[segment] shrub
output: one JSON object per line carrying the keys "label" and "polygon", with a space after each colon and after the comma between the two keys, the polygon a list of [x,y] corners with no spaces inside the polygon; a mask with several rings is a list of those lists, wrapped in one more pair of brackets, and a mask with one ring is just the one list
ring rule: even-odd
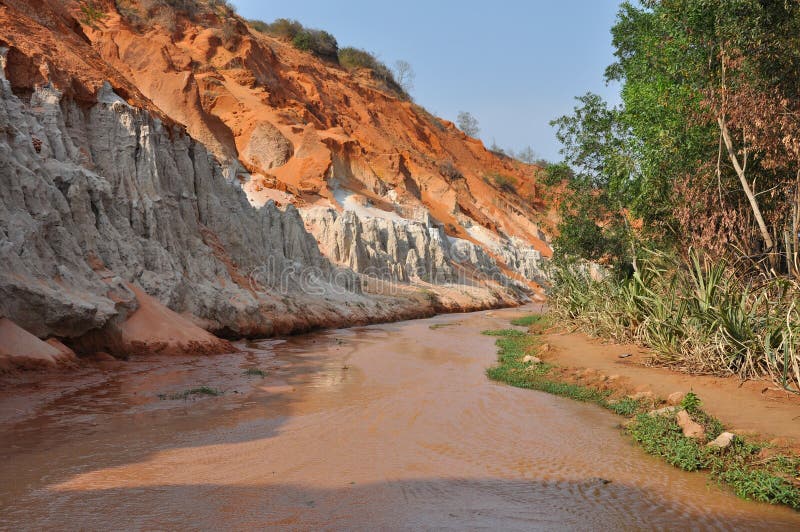
{"label": "shrub", "polygon": [[99,24],[106,18],[107,14],[99,9],[96,5],[94,1],[88,0],[83,0],[80,4],[80,21],[81,23],[94,29],[97,29]]}
{"label": "shrub", "polygon": [[223,32],[232,32],[231,27],[237,36],[227,40],[229,44],[238,37],[240,23],[238,17],[235,17],[235,9],[233,5],[224,0],[115,0],[115,7],[125,21],[132,26],[140,30],[158,25],[172,32],[178,29],[178,18],[179,14],[193,21],[197,21],[204,17],[212,16],[223,22]]}
{"label": "shrub", "polygon": [[370,70],[378,80],[382,82],[385,88],[395,93],[405,99],[409,99],[409,96],[396,80],[393,73],[389,67],[379,60],[371,53],[362,49],[351,47],[346,47],[339,50],[338,55],[339,63],[344,67],[348,69],[355,69],[362,68]]}
{"label": "shrub", "polygon": [[304,28],[301,23],[296,20],[283,18],[279,18],[271,23],[267,23],[259,20],[249,20],[250,25],[258,31],[283,40],[290,41]]}
{"label": "shrub", "polygon": [[297,49],[312,53],[322,58],[334,61],[338,61],[338,44],[334,36],[323,30],[306,28],[296,20],[284,18],[279,18],[271,23],[255,20],[248,21],[252,28],[260,32],[291,43]]}
{"label": "shrub", "polygon": [[454,165],[453,161],[449,160],[443,162],[439,164],[439,172],[449,181],[463,180],[464,176],[458,168]]}
{"label": "shrub", "polygon": [[502,191],[514,194],[516,193],[517,180],[514,177],[500,174],[492,174],[484,177],[484,181],[489,184],[496,187]]}
{"label": "shrub", "polygon": [[[782,387],[794,391],[800,390],[800,357],[797,346],[797,333],[800,328],[800,316],[796,308],[800,285],[785,279],[768,280],[755,284],[736,275],[728,264],[702,259],[692,251],[688,261],[653,253],[640,254],[637,273],[626,277],[607,276],[600,281],[591,277],[585,264],[556,263],[551,273],[553,285],[549,301],[551,310],[561,321],[570,322],[590,334],[623,342],[634,342],[652,349],[655,362],[698,373],[726,375],[735,374],[742,378],[769,378]],[[698,405],[686,404],[690,409]]]}
{"label": "shrub", "polygon": [[296,49],[310,52],[322,58],[334,61],[338,60],[338,44],[334,36],[324,30],[308,29],[303,29],[292,38],[292,43]]}

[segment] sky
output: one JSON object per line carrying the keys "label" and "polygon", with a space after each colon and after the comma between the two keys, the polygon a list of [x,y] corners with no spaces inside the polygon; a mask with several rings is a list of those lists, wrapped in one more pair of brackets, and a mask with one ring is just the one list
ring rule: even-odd
{"label": "sky", "polygon": [[605,67],[614,61],[610,32],[620,0],[404,0],[400,2],[382,2],[374,0],[232,0],[240,15],[269,22],[277,18],[295,18],[307,27],[323,29],[333,34],[341,47],[353,46],[369,50],[390,67],[398,60],[409,61],[415,72],[414,89],[410,92],[416,102],[439,116],[454,122],[459,111],[468,111],[478,119],[481,139],[488,146],[494,142],[502,148],[516,150],[530,145],[538,156],[553,161],[559,161],[559,145],[549,121],[572,111],[576,97],[590,91],[600,94],[613,105],[619,102],[619,86],[604,84]]}

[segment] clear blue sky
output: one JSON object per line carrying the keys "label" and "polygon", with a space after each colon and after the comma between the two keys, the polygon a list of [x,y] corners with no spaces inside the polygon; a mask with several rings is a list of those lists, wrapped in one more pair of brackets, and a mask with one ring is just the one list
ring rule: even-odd
{"label": "clear blue sky", "polygon": [[280,17],[297,19],[306,26],[323,29],[335,35],[340,46],[355,46],[372,51],[390,67],[398,58],[411,62],[416,74],[413,96],[416,102],[442,117],[454,121],[459,110],[469,111],[478,119],[481,130],[480,136],[488,146],[494,139],[500,147],[517,150],[529,144],[540,157],[558,161],[559,146],[548,121],[572,110],[575,97],[591,90],[615,104],[619,101],[618,86],[606,86],[603,79],[604,68],[613,61],[610,31],[616,16],[619,0],[408,0],[390,3],[373,0],[232,0],[243,17],[270,21]]}

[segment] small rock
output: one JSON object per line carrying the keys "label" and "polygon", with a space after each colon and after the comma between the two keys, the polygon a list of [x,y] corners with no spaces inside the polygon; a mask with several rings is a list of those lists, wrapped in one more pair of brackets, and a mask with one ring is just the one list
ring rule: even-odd
{"label": "small rock", "polygon": [[705,438],[705,430],[703,426],[693,420],[686,410],[680,410],[676,415],[676,421],[681,428],[685,437],[695,439],[701,440]]}
{"label": "small rock", "polygon": [[550,344],[546,343],[543,343],[539,348],[539,352],[542,353],[546,353],[550,351],[552,349],[551,348]]}
{"label": "small rock", "polygon": [[675,406],[680,405],[683,400],[686,396],[685,392],[677,391],[670,394],[667,398],[667,404]]}
{"label": "small rock", "polygon": [[619,355],[619,358],[623,358],[622,359],[631,357],[633,355],[630,353],[624,353]]}
{"label": "small rock", "polygon": [[532,355],[525,355],[527,356],[523,357],[522,362],[527,364],[528,363],[537,364],[541,362],[541,359]]}
{"label": "small rock", "polygon": [[723,449],[729,447],[736,437],[735,433],[727,432],[722,432],[716,439],[706,445],[709,447],[711,447]]}

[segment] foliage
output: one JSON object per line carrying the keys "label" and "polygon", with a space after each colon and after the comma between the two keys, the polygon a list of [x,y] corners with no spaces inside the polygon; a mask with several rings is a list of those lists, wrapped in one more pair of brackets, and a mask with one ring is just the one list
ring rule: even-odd
{"label": "foliage", "polygon": [[[736,438],[728,449],[720,450],[707,447],[700,442],[683,436],[680,428],[672,416],[652,416],[641,413],[628,428],[630,435],[650,454],[663,457],[668,463],[687,471],[708,470],[714,478],[722,483],[730,485],[739,497],[762,502],[786,505],[800,510],[800,489],[789,480],[797,475],[800,462],[796,457],[778,456],[765,462],[757,456],[761,447]],[[705,413],[705,419],[711,420],[721,427],[720,423]]]}
{"label": "foliage", "polygon": [[534,323],[538,323],[542,321],[542,315],[538,314],[532,314],[518,318],[516,318],[511,320],[511,324],[517,326],[522,326],[527,327],[533,325]]}
{"label": "foliage", "polygon": [[322,58],[336,61],[338,58],[338,44],[335,38],[329,33],[323,30],[309,29],[303,29],[294,36],[291,41],[294,47],[302,51],[307,51]]}
{"label": "foliage", "polygon": [[98,8],[93,0],[82,0],[79,5],[80,13],[80,23],[94,29],[98,29],[100,23],[104,21],[107,16],[107,14]]}
{"label": "foliage", "polygon": [[256,376],[261,377],[263,378],[267,376],[267,372],[259,368],[249,368],[243,373],[247,376]]}
{"label": "foliage", "polygon": [[439,164],[439,171],[441,175],[451,182],[464,179],[463,173],[457,168],[452,160],[448,160]]}
{"label": "foliage", "polygon": [[284,18],[279,18],[270,23],[258,20],[252,20],[248,21],[253,28],[258,31],[283,40],[292,41],[299,33],[305,29],[301,23],[296,20]]}
{"label": "foliage", "polygon": [[589,93],[579,98],[573,114],[563,116],[551,122],[557,129],[557,137],[564,147],[560,150],[565,160],[559,165],[550,165],[547,170],[554,174],[548,179],[554,184],[559,180],[566,183],[566,192],[560,205],[558,235],[554,241],[554,248],[559,257],[576,257],[615,265],[621,272],[630,269],[634,239],[626,209],[636,193],[631,183],[635,182],[636,166],[631,149],[633,142],[629,130],[621,121],[621,109],[610,109],[599,96]]}
{"label": "foliage", "polygon": [[338,44],[334,36],[323,30],[304,27],[301,23],[294,19],[278,18],[271,23],[255,20],[248,21],[251,27],[257,31],[291,43],[298,50],[312,53],[321,58],[336,62],[338,58]]}
{"label": "foliage", "polygon": [[[765,2],[757,0],[650,0],[623,3],[612,31],[616,62],[606,70],[607,80],[621,82],[623,105],[611,109],[597,95],[583,95],[573,113],[554,121],[564,157],[563,167],[550,166],[543,180],[565,186],[557,237],[554,239],[553,311],[593,334],[633,341],[653,348],[659,362],[695,372],[769,378],[792,391],[800,392],[800,356],[796,340],[800,325],[797,309],[800,237],[800,5],[796,2]],[[612,275],[592,279],[586,260],[611,268]]]}
{"label": "foliage", "polygon": [[339,50],[338,56],[339,62],[343,67],[350,69],[357,69],[362,68],[370,70],[377,79],[389,90],[395,93],[403,99],[409,99],[408,95],[402,86],[397,82],[392,71],[382,62],[376,58],[374,54],[362,49],[351,47],[346,47]]}
{"label": "foliage", "polygon": [[[612,32],[618,61],[607,70],[608,78],[623,82],[624,121],[637,141],[635,148],[639,173],[635,179],[640,195],[631,208],[648,224],[658,225],[677,243],[698,246],[717,255],[729,255],[733,247],[747,257],[769,259],[762,264],[768,273],[795,273],[798,228],[800,136],[800,5],[795,2],[763,2],[755,0],[674,0],[662,2],[646,2],[639,6],[624,2]],[[729,132],[732,143],[730,152],[724,145],[723,129]],[[785,261],[778,261],[778,253],[785,255]],[[741,177],[734,165],[742,166]]]}
{"label": "foliage", "polygon": [[140,30],[151,28],[157,25],[171,32],[179,30],[179,15],[193,21],[202,21],[207,24],[212,20],[216,19],[220,25],[223,35],[223,39],[227,45],[235,43],[244,27],[235,14],[235,8],[230,2],[223,0],[115,0],[115,7],[125,21],[132,26]]}
{"label": "foliage", "polygon": [[709,464],[709,454],[692,440],[683,436],[682,430],[672,416],[653,416],[645,414],[638,414],[636,422],[629,426],[628,431],[636,442],[640,444],[647,453],[662,457],[668,463],[687,471],[694,471],[706,468]]}
{"label": "foliage", "polygon": [[484,181],[489,184],[505,192],[515,194],[517,190],[516,188],[518,184],[517,179],[512,176],[495,173],[484,176]]}
{"label": "foliage", "polygon": [[686,395],[681,401],[680,406],[684,409],[690,412],[698,411],[701,405],[701,402],[697,395],[690,391]]}
{"label": "foliage", "polygon": [[653,349],[655,362],[698,373],[734,374],[744,378],[766,377],[795,392],[800,391],[800,352],[797,345],[800,322],[797,306],[798,283],[788,279],[771,279],[755,282],[737,274],[727,262],[714,261],[691,251],[689,264],[665,254],[648,251],[639,257],[639,271],[626,278],[607,275],[603,278],[593,277],[583,263],[556,264],[550,273],[554,283],[550,296],[550,310],[558,319],[575,325],[587,333],[624,342],[635,342]]}
{"label": "foliage", "polygon": [[478,120],[470,113],[466,111],[460,111],[457,116],[456,123],[458,128],[468,136],[471,137],[477,137],[480,131]]}
{"label": "foliage", "polygon": [[549,186],[556,186],[564,183],[568,183],[574,179],[574,172],[567,163],[549,163],[544,166],[545,172],[539,174],[539,181],[543,184]]}

